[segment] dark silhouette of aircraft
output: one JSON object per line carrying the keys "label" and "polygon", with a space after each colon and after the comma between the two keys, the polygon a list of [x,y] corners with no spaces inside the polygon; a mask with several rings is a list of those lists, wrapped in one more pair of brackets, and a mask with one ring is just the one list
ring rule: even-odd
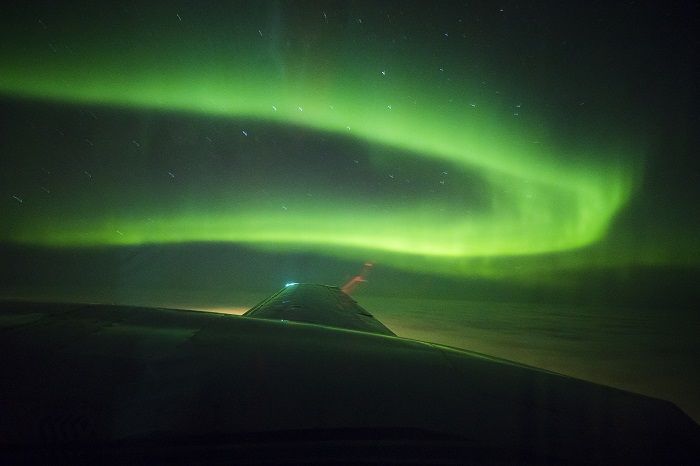
{"label": "dark silhouette of aircraft", "polygon": [[0,463],[190,464],[398,464],[699,464],[700,427],[672,403],[580,380],[477,353],[398,337],[338,287],[309,284],[290,284],[241,316],[182,310],[101,305],[12,302],[0,302]]}

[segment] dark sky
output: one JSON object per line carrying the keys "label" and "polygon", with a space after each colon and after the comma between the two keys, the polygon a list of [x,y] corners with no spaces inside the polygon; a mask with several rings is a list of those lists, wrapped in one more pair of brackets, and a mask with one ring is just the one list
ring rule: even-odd
{"label": "dark sky", "polygon": [[[201,2],[27,3],[5,8],[0,29],[1,174],[0,242],[18,271],[6,278],[6,288],[79,285],[84,271],[87,286],[108,286],[120,276],[124,257],[150,257],[154,260],[128,262],[129,280],[143,286],[210,288],[220,294],[230,279],[242,289],[261,290],[288,278],[332,282],[345,278],[367,259],[377,263],[374,290],[380,294],[429,294],[446,297],[496,296],[582,299],[587,295],[632,302],[666,293],[692,297],[699,261],[700,178],[697,157],[696,3],[680,1],[671,5],[634,2],[500,2],[439,2],[433,5],[405,2]],[[62,277],[29,267],[30,257],[44,265],[74,259],[73,272]],[[96,279],[101,260],[109,262],[112,272]],[[223,271],[215,281],[206,279],[207,266]]]}

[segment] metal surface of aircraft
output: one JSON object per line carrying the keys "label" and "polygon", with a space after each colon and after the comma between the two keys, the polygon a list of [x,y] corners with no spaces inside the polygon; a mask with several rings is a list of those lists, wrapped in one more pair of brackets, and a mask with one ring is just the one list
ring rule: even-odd
{"label": "metal surface of aircraft", "polygon": [[12,302],[0,302],[0,351],[3,366],[0,387],[0,461],[7,463],[32,463],[267,464],[416,464],[697,464],[700,427],[671,403],[472,352],[398,337],[338,287],[293,283],[240,316],[181,310],[121,306]]}

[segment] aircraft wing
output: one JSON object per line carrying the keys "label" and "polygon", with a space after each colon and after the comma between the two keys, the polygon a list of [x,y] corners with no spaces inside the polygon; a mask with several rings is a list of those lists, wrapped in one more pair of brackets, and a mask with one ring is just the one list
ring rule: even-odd
{"label": "aircraft wing", "polygon": [[[462,464],[699,464],[700,428],[672,403],[473,353],[374,332],[354,331],[304,323],[181,310],[98,305],[80,305],[0,301],[0,464],[47,463],[84,464]],[[273,303],[296,295],[282,292],[258,309],[274,309]],[[316,298],[318,288],[300,287]],[[331,288],[327,296],[338,296]]]}
{"label": "aircraft wing", "polygon": [[278,292],[252,308],[243,315],[247,317],[301,322],[359,331],[377,334],[395,336],[395,334],[338,287],[315,284],[301,284],[293,283],[286,286]]}

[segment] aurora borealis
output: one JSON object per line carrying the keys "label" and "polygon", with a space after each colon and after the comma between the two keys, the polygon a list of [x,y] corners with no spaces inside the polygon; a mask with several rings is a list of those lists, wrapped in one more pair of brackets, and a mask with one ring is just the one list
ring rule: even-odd
{"label": "aurora borealis", "polygon": [[[306,25],[314,15],[297,15],[287,27],[249,20],[233,28],[191,9],[144,9],[122,7],[107,15],[94,12],[97,24],[82,24],[78,10],[55,19],[38,19],[21,42],[3,48],[5,65],[0,81],[0,92],[9,97],[102,108],[149,110],[233,120],[253,126],[260,123],[287,126],[392,150],[396,166],[418,158],[443,179],[435,179],[432,191],[447,183],[462,185],[477,182],[482,192],[434,203],[410,184],[424,173],[408,173],[403,180],[413,200],[398,203],[371,192],[359,192],[381,208],[316,189],[312,166],[303,180],[267,187],[278,198],[289,197],[301,184],[310,185],[313,197],[291,207],[250,196],[245,181],[235,178],[235,189],[222,183],[214,196],[210,190],[187,192],[187,202],[177,205],[156,189],[129,213],[91,207],[87,214],[78,203],[61,206],[42,216],[23,217],[3,238],[16,243],[53,246],[129,245],[215,241],[248,244],[281,251],[306,250],[344,257],[370,257],[396,267],[418,267],[442,273],[480,272],[467,259],[544,254],[575,250],[600,240],[639,182],[645,154],[644,143],[623,134],[607,140],[596,133],[574,142],[549,137],[545,119],[514,91],[484,83],[446,52],[443,66],[429,71],[437,80],[430,80],[411,69],[411,46],[363,48],[361,59],[356,48],[338,39],[337,28],[361,34],[369,20],[325,17],[315,35],[289,30]],[[393,181],[395,168],[381,167],[373,175]],[[237,136],[254,138],[256,131],[239,129]],[[439,40],[465,41],[442,32]],[[97,157],[104,157],[104,144],[93,149]],[[104,197],[124,196],[104,188]],[[370,150],[366,163],[377,165]],[[68,29],[76,21],[83,29]]]}
{"label": "aurora borealis", "polygon": [[[684,54],[667,55],[672,39],[653,49],[632,32],[585,27],[587,21],[615,21],[625,9],[560,11],[549,7],[513,5],[501,8],[445,4],[422,22],[420,9],[389,3],[380,8],[361,3],[295,7],[269,3],[238,3],[236,7],[124,3],[105,8],[77,3],[59,7],[39,2],[8,10],[2,34],[0,92],[17,118],[8,118],[7,129],[19,135],[5,140],[6,175],[1,240],[16,245],[74,248],[201,243],[233,244],[282,253],[310,253],[352,261],[372,260],[396,269],[449,276],[531,279],[533,275],[605,267],[698,265],[692,216],[671,214],[661,202],[674,202],[674,196],[652,194],[645,185],[670,182],[658,173],[659,148],[680,142],[663,142],[656,114],[640,112],[642,98],[656,102],[659,113],[682,96],[685,73],[675,73],[680,87],[651,74],[629,81],[630,73],[654,51],[675,66],[685,66]],[[638,9],[639,21],[653,21],[654,10]],[[679,125],[682,113],[665,125]]]}

